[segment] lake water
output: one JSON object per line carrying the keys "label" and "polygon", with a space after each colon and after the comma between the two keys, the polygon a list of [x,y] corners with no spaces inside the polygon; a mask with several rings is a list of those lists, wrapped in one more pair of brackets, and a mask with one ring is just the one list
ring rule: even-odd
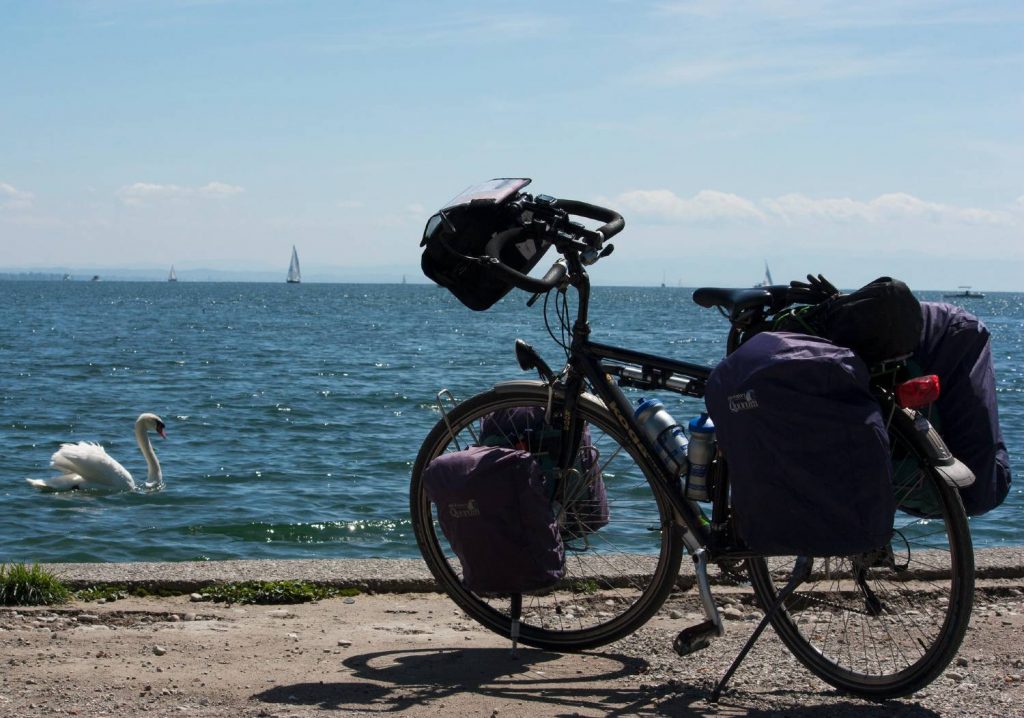
{"label": "lake water", "polygon": [[[203,559],[418,557],[406,509],[408,478],[420,442],[436,419],[433,396],[443,387],[464,398],[499,380],[521,376],[512,351],[516,336],[533,343],[554,367],[560,364],[558,350],[547,336],[540,304],[528,310],[522,293],[513,293],[487,313],[471,312],[438,287],[423,285],[267,284],[1,281],[0,300],[0,562],[165,561]],[[592,322],[595,339],[710,364],[723,357],[726,322],[715,312],[695,307],[686,288],[595,288]],[[167,423],[167,440],[155,439],[167,486],[152,494],[39,493],[23,480],[50,476],[49,457],[64,441],[99,441],[140,480],[146,468],[132,436],[134,418],[144,410],[160,414]],[[965,302],[992,330],[1003,430],[1013,466],[1020,466],[1024,430],[1024,294],[993,294]],[[1024,545],[1023,500],[1019,479],[1004,506],[971,522],[978,546]],[[678,418],[699,410],[670,396],[661,397]]]}

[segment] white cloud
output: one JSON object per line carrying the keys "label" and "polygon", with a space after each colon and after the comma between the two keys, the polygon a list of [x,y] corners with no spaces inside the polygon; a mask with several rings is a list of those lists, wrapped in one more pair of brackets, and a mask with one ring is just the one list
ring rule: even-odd
{"label": "white cloud", "polygon": [[765,220],[765,215],[752,202],[734,194],[711,190],[702,190],[691,198],[681,198],[669,190],[634,190],[622,194],[612,202],[612,206],[620,208],[624,212],[632,212],[656,221],[681,222],[704,222],[724,220]]}
{"label": "white cloud", "polygon": [[116,194],[125,205],[139,206],[156,202],[182,200],[193,198],[212,199],[222,199],[244,192],[244,188],[220,182],[211,182],[199,187],[190,187],[171,184],[161,184],[138,182],[119,189]]}
{"label": "white cloud", "polygon": [[8,183],[0,182],[0,209],[9,209],[13,210],[28,209],[32,206],[34,198],[33,194],[16,188]]}
{"label": "white cloud", "polygon": [[801,194],[789,194],[776,199],[762,201],[765,208],[787,222],[810,220],[848,223],[854,221],[874,223],[892,221],[923,221],[941,224],[1004,225],[1013,224],[1013,217],[1007,212],[968,207],[960,207],[927,201],[906,193],[887,193],[865,202],[848,198],[831,198],[813,199]]}
{"label": "white cloud", "polygon": [[[611,206],[649,221],[677,223],[699,223],[727,221],[785,224],[824,222],[837,224],[898,222],[911,221],[939,224],[995,225],[1010,226],[1018,223],[1012,212],[950,205],[927,201],[906,193],[887,193],[866,201],[846,197],[814,198],[798,193],[787,194],[780,197],[753,201],[734,194],[704,189],[691,198],[680,197],[669,190],[634,190],[623,193],[609,202]],[[1017,203],[1024,203],[1024,196]]]}

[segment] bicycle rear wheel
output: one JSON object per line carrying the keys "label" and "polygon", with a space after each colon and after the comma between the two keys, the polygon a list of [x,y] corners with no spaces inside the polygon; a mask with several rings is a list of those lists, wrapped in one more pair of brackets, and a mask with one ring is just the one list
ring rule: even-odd
{"label": "bicycle rear wheel", "polygon": [[[974,578],[973,549],[960,496],[923,460],[901,413],[890,428],[897,503],[893,534],[889,545],[869,554],[814,559],[812,573],[770,621],[779,636],[799,661],[828,684],[858,696],[879,700],[908,695],[932,682],[953,659],[967,629],[972,605]],[[796,557],[769,557],[749,560],[751,579],[759,601],[766,611],[793,572]]]}
{"label": "bicycle rear wheel", "polygon": [[[682,540],[672,521],[672,512],[654,483],[660,479],[633,454],[619,426],[597,398],[584,394],[578,406],[578,416],[586,423],[599,460],[586,463],[599,470],[607,492],[609,520],[601,529],[579,536],[563,532],[566,560],[564,577],[551,591],[523,596],[519,640],[535,647],[562,651],[581,650],[606,644],[634,631],[659,609],[676,581],[682,553]],[[422,480],[423,469],[437,456],[478,444],[481,421],[494,412],[509,408],[547,406],[549,390],[538,382],[514,382],[465,400],[440,421],[428,435],[415,462],[410,489],[411,519],[422,555],[439,584],[469,616],[491,630],[509,637],[512,625],[510,596],[480,596],[463,586],[461,565],[438,524],[437,507],[429,499]],[[561,398],[556,392],[554,402],[560,406]]]}

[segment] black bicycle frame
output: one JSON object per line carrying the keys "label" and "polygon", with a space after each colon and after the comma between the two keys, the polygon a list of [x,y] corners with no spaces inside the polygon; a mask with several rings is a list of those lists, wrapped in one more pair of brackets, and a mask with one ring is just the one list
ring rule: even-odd
{"label": "black bicycle frame", "polygon": [[[661,459],[652,441],[636,422],[632,406],[618,384],[643,388],[661,388],[702,399],[706,383],[711,371],[709,367],[591,341],[588,320],[590,289],[589,278],[577,255],[571,251],[565,253],[569,266],[569,282],[577,289],[579,304],[573,330],[565,381],[566,404],[562,429],[569,440],[563,441],[559,466],[570,466],[579,446],[582,430],[576,410],[578,399],[588,382],[592,391],[603,400],[607,408],[649,465],[658,467],[661,477],[661,487],[685,530],[697,538],[696,546],[712,550],[712,529],[725,526],[726,515],[724,476],[720,476],[714,498],[714,509],[711,528],[707,526],[695,504],[685,498],[678,480]],[[614,374],[620,377],[617,383],[613,378]]]}

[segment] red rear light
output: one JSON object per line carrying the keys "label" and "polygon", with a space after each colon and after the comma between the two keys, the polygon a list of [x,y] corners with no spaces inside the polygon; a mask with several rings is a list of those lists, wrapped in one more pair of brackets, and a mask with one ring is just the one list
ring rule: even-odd
{"label": "red rear light", "polygon": [[897,386],[895,390],[897,404],[901,407],[911,409],[918,409],[929,405],[939,398],[940,392],[940,386],[939,377],[935,375],[926,375],[909,380]]}

